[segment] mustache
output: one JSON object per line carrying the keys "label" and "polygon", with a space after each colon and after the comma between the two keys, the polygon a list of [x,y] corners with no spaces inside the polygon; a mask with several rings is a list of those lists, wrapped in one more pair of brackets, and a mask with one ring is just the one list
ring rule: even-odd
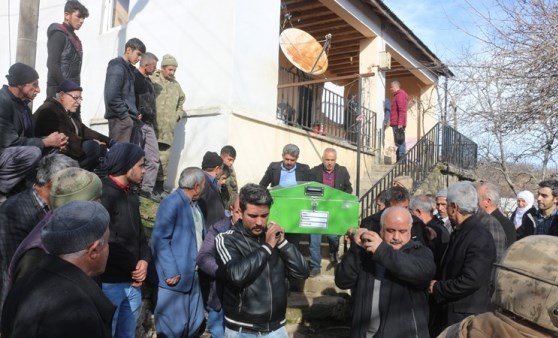
{"label": "mustache", "polygon": [[389,244],[392,245],[397,245],[402,244],[402,241],[400,240],[390,240]]}

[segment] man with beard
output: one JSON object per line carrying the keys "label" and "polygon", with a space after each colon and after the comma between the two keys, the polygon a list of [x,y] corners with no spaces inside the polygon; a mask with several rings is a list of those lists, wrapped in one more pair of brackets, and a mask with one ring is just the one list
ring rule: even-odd
{"label": "man with beard", "polygon": [[353,237],[349,252],[345,255],[335,271],[335,283],[340,288],[353,290],[353,321],[351,329],[351,337],[415,337],[428,338],[428,299],[425,290],[436,270],[432,252],[420,242],[411,240],[412,217],[408,210],[402,207],[387,207],[382,214],[380,234],[365,228],[359,228]]}
{"label": "man with beard", "polygon": [[65,147],[68,141],[68,137],[62,133],[54,132],[43,138],[35,137],[33,127],[31,112],[29,104],[40,91],[38,80],[39,76],[35,69],[23,63],[16,63],[10,67],[7,77],[8,85],[4,85],[0,91],[0,203],[4,202],[8,193],[20,182],[26,178],[36,167],[42,155],[42,150],[46,147],[61,149]]}
{"label": "man with beard", "polygon": [[132,186],[140,184],[145,172],[144,163],[144,152],[139,146],[129,143],[118,143],[108,152],[105,163],[108,174],[102,181],[103,184],[101,202],[110,213],[110,233],[109,244],[110,252],[105,272],[101,275],[102,287],[104,293],[117,308],[112,323],[112,332],[114,337],[134,337],[141,304],[141,286],[146,278],[148,263],[151,257],[140,215],[138,195],[132,190]]}
{"label": "man with beard", "polygon": [[157,179],[156,188],[162,191],[169,188],[164,186],[168,171],[168,165],[174,137],[174,130],[179,122],[185,114],[184,109],[185,95],[180,85],[175,79],[175,75],[178,65],[176,58],[169,54],[163,56],[161,63],[161,69],[155,72],[150,78],[153,83],[155,92],[157,116],[156,119],[157,128],[156,128],[159,145],[160,164]]}
{"label": "man with beard", "polygon": [[305,259],[295,246],[285,239],[283,227],[274,223],[268,224],[269,211],[273,201],[269,191],[260,185],[248,184],[241,189],[239,197],[242,217],[230,230],[216,236],[216,245],[219,256],[219,266],[223,269],[225,278],[223,301],[225,324],[225,336],[256,335],[262,337],[289,337],[285,328],[285,316],[287,304],[288,277],[303,279],[308,278],[308,268]]}

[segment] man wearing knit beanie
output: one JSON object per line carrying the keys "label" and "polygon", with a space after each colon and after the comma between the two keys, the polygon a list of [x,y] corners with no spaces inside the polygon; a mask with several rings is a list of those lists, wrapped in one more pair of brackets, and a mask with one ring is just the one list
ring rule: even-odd
{"label": "man wearing knit beanie", "polygon": [[[59,171],[52,177],[49,198],[50,209],[53,210],[73,201],[96,201],[101,198],[102,186],[101,181],[97,175],[81,168],[71,167]],[[52,214],[51,210],[34,228],[21,243],[14,254],[10,264],[8,276],[10,285],[29,272],[34,271],[44,255],[45,249],[41,240],[41,231],[46,223],[50,221]]]}
{"label": "man wearing knit beanie", "polygon": [[14,187],[32,173],[41,158],[42,148],[49,147],[63,149],[69,140],[63,133],[54,132],[43,138],[34,137],[33,124],[29,104],[40,91],[38,80],[38,73],[31,67],[22,63],[16,63],[10,67],[7,75],[8,85],[4,85],[0,91],[0,118],[3,122],[0,126],[0,204],[4,201]]}
{"label": "man wearing knit beanie", "polygon": [[161,69],[155,72],[150,78],[156,90],[156,104],[157,116],[156,116],[160,158],[159,173],[157,177],[156,189],[161,190],[171,190],[165,189],[164,184],[167,176],[169,159],[174,136],[174,131],[178,123],[185,115],[183,105],[185,101],[185,95],[180,85],[175,79],[175,75],[178,65],[176,58],[169,54],[163,56],[161,63]]}
{"label": "man wearing knit beanie", "polygon": [[[55,210],[50,220],[44,227],[41,236],[48,253],[33,272],[26,275],[15,284],[8,295],[2,316],[2,337],[32,337],[36,336],[47,337],[112,337],[111,328],[111,319],[115,310],[114,305],[104,295],[92,278],[103,272],[109,255],[108,231],[109,214],[98,202],[84,201],[73,201]],[[47,318],[47,320],[37,320],[37,318]]]}
{"label": "man wearing knit beanie", "polygon": [[117,308],[113,321],[113,337],[134,337],[136,324],[141,306],[141,287],[146,277],[150,253],[140,216],[139,207],[139,196],[130,189],[131,185],[139,185],[145,172],[144,153],[139,146],[129,143],[118,143],[109,150],[105,162],[108,175],[102,180],[103,186],[101,202],[110,213],[110,237],[109,241],[110,253],[105,272],[101,277],[103,291]]}

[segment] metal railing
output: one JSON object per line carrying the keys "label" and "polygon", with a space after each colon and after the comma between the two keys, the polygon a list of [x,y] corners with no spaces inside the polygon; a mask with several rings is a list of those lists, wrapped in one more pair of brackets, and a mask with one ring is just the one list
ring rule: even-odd
{"label": "metal railing", "polygon": [[[369,109],[360,105],[359,98],[354,96],[347,98],[324,87],[325,80],[321,82],[317,81],[306,81],[310,78],[299,72],[291,72],[281,67],[280,76],[280,85],[278,91],[277,118],[286,124],[312,132],[316,135],[326,136],[345,141],[353,145],[357,145],[359,131],[362,138],[361,148],[367,150],[376,148],[376,139],[374,132],[376,128],[376,113]],[[306,82],[319,82],[309,84]]]}
{"label": "metal railing", "polygon": [[477,144],[451,127],[439,122],[429,131],[411,148],[407,152],[376,184],[360,198],[361,206],[361,217],[364,218],[376,212],[375,198],[382,191],[392,186],[394,179],[399,176],[410,176],[413,180],[413,185],[411,193],[415,191],[429,174],[434,166],[439,163],[443,163],[464,169],[475,169],[477,162]]}

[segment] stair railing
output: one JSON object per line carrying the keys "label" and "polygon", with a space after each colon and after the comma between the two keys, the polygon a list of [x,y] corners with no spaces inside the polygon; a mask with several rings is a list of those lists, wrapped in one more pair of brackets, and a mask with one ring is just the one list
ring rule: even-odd
{"label": "stair railing", "polygon": [[375,200],[377,195],[382,191],[392,186],[395,178],[399,176],[410,176],[413,180],[413,186],[410,193],[415,191],[429,174],[434,166],[439,163],[443,163],[464,169],[475,169],[477,162],[477,144],[448,125],[439,122],[430,130],[411,148],[407,152],[393,167],[360,198],[361,208],[361,218],[367,217],[377,211]]}

